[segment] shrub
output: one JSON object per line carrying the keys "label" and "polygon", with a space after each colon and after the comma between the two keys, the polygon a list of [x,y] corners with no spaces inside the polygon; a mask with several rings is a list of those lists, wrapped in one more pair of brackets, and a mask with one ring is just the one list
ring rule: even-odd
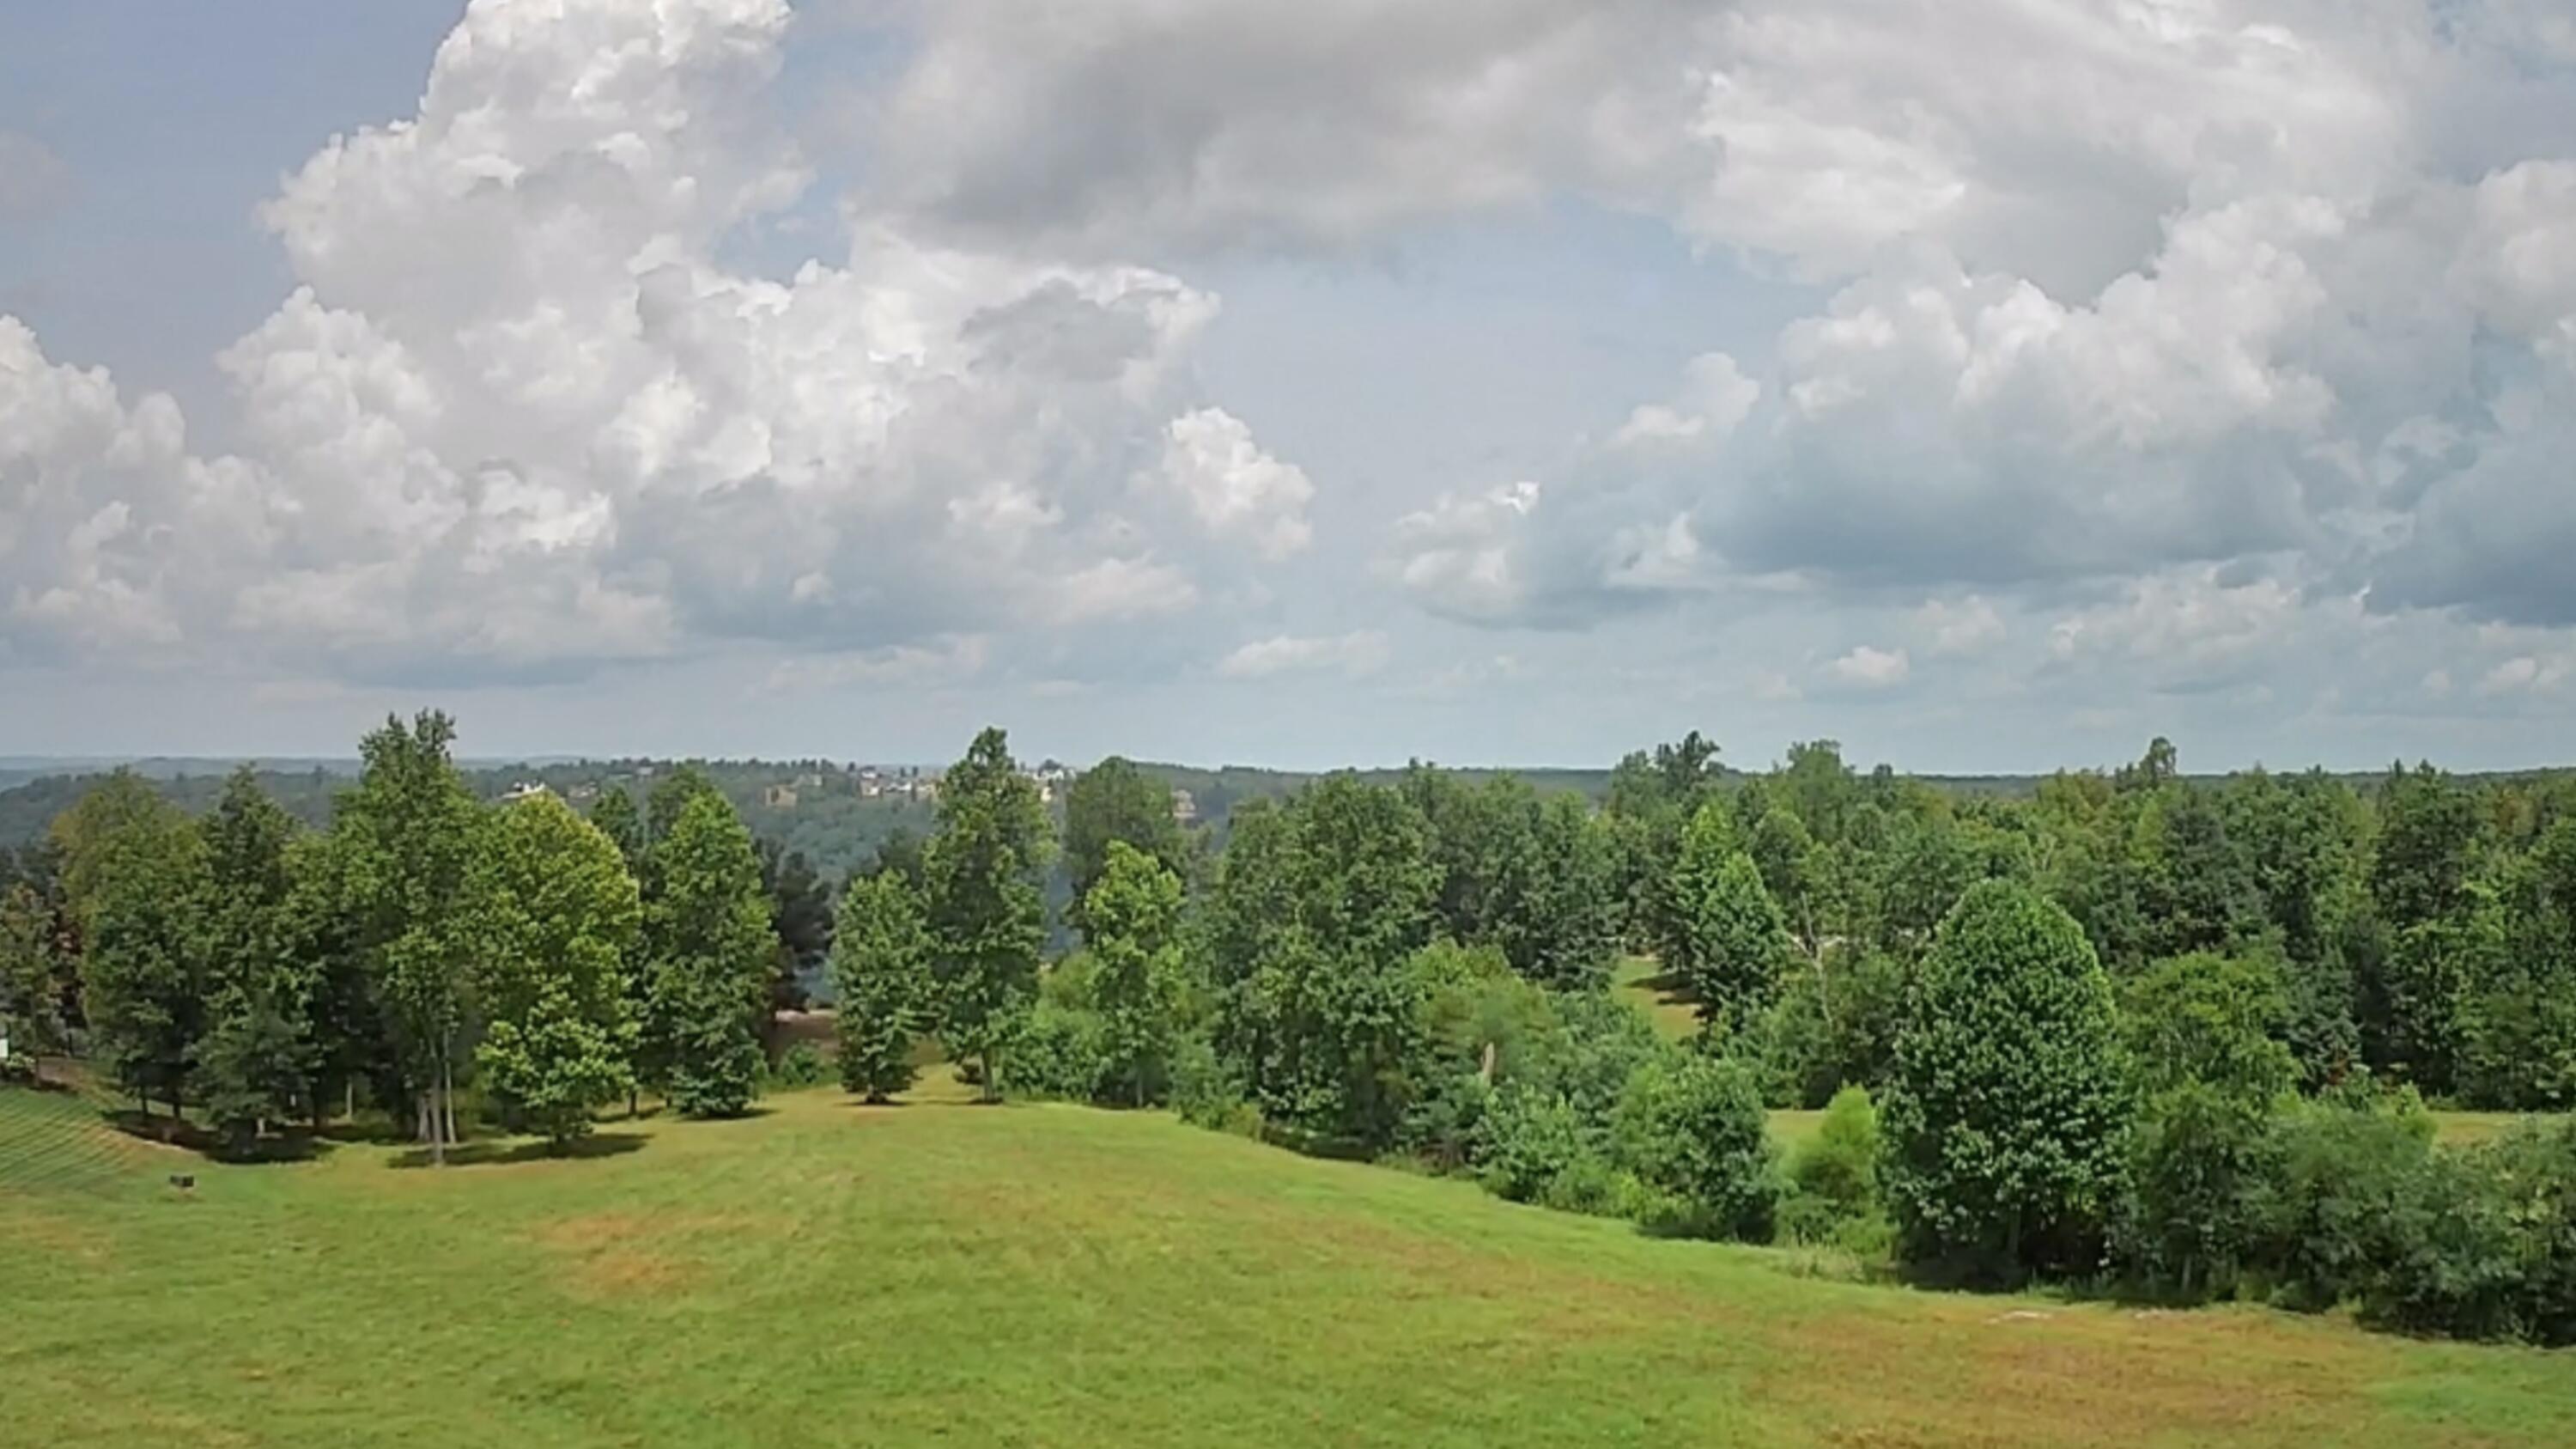
{"label": "shrub", "polygon": [[2261,1258],[2276,1301],[2295,1309],[2318,1312],[2360,1295],[2375,1265],[2391,1250],[2394,1225],[2409,1194],[2415,1191],[2431,1152],[2434,1125],[2411,1090],[2380,1097],[2363,1083],[2282,1114],[2274,1123],[2274,1175],[2263,1213]]}
{"label": "shrub", "polygon": [[2521,1283],[2514,1230],[2485,1155],[2436,1150],[2416,1162],[2396,1183],[2388,1216],[2376,1225],[2376,1251],[2360,1277],[2360,1313],[2365,1322],[2402,1331],[2474,1339],[2501,1339],[2518,1333]]}
{"label": "shrub", "polygon": [[2550,1347],[2576,1344],[2576,1121],[2563,1120],[2549,1128],[2527,1123],[2499,1141],[2492,1150],[2494,1175],[2504,1214],[2516,1233],[2521,1295],[2520,1321],[2523,1336]]}
{"label": "shrub", "polygon": [[2234,1293],[2244,1269],[2261,1253],[2264,1212],[2278,1172],[2281,1147],[2265,1106],[2199,1081],[2187,1081],[2152,1098],[2142,1115],[2133,1170],[2133,1198],[2117,1239],[2122,1271],[2136,1284],[2154,1294],[2192,1302]]}
{"label": "shrub", "polygon": [[1101,1089],[1105,1061],[1100,1020],[1095,1013],[1042,999],[1012,1036],[1004,1058],[1007,1087],[1014,1093],[1084,1102],[1094,1100]]}
{"label": "shrub", "polygon": [[2019,1282],[2034,1272],[2087,1272],[2097,1267],[2108,1217],[2123,1195],[2130,1111],[2109,984],[2080,926],[2066,912],[2018,882],[1987,881],[1970,888],[1943,921],[1910,991],[1882,1122],[1888,1139],[1884,1182],[1904,1259],[1927,1275],[1986,1284]]}
{"label": "shrub", "polygon": [[820,1051],[811,1042],[797,1042],[789,1047],[770,1069],[770,1082],[782,1088],[802,1088],[820,1085],[831,1079],[831,1070]]}
{"label": "shrub", "polygon": [[1881,1146],[1876,1108],[1866,1088],[1854,1085],[1835,1093],[1815,1134],[1790,1157],[1789,1178],[1801,1195],[1827,1205],[1838,1219],[1862,1216],[1875,1209],[1879,1202],[1877,1167]]}
{"label": "shrub", "polygon": [[1551,1185],[1588,1153],[1581,1125],[1571,1104],[1560,1094],[1513,1086],[1497,1093],[1477,1123],[1473,1153],[1478,1178],[1488,1190],[1510,1201],[1541,1202]]}
{"label": "shrub", "polygon": [[1753,1072],[1735,1061],[1709,1057],[1683,1057],[1664,1064],[1649,1064],[1633,1074],[1620,1103],[1614,1130],[1618,1161],[1661,1200],[1648,1227],[1675,1235],[1769,1241],[1774,1231],[1780,1189],[1776,1155],[1766,1135],[1766,1120]]}

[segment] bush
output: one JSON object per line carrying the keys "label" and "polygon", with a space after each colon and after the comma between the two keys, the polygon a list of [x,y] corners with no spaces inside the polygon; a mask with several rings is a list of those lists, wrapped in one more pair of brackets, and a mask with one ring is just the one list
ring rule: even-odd
{"label": "bush", "polygon": [[2261,1259],[2277,1302],[2302,1311],[2321,1311],[2361,1295],[2376,1264],[2391,1250],[2393,1227],[2409,1194],[2415,1191],[2431,1153],[2433,1124],[2411,1089],[2382,1097],[2360,1084],[2285,1113],[2274,1122],[2274,1175],[2263,1213]]}
{"label": "bush", "polygon": [[1012,1038],[1003,1060],[1007,1086],[1013,1093],[1083,1102],[1094,1101],[1101,1087],[1105,1060],[1101,1024],[1095,1013],[1042,998]]}
{"label": "bush", "polygon": [[2524,1337],[2549,1347],[2576,1344],[2576,1121],[2563,1120],[2549,1128],[2526,1123],[2491,1148],[2494,1177],[2505,1215],[2516,1234],[2521,1293],[2520,1326]]}
{"label": "bush", "polygon": [[1634,1072],[1620,1103],[1614,1130],[1618,1161],[1659,1199],[1646,1226],[1675,1235],[1768,1242],[1774,1234],[1780,1187],[1776,1155],[1766,1135],[1766,1120],[1753,1071],[1729,1059],[1685,1056],[1665,1064],[1651,1064]]}
{"label": "bush", "polygon": [[2501,1339],[2518,1334],[2521,1285],[2515,1230],[2485,1155],[2434,1150],[2397,1180],[2388,1217],[2376,1225],[2377,1251],[2361,1275],[2360,1310],[2364,1322],[2401,1331],[2474,1339]]}
{"label": "bush", "polygon": [[2190,1302],[2233,1295],[2244,1271],[2261,1253],[2264,1215],[2278,1171],[2281,1147],[2265,1106],[2199,1081],[2189,1081],[2155,1096],[2142,1115],[2133,1170],[2133,1199],[2117,1237],[2122,1273],[2151,1294]]}
{"label": "bush", "polygon": [[1835,1093],[1816,1132],[1790,1159],[1789,1177],[1801,1195],[1823,1202],[1840,1218],[1860,1217],[1877,1208],[1879,1201],[1877,1167],[1881,1146],[1876,1108],[1866,1088],[1852,1085]]}
{"label": "bush", "polygon": [[1979,1284],[2013,1284],[2037,1273],[2088,1273],[2097,1270],[2109,1217],[2124,1195],[2131,1110],[2109,983],[2080,927],[2066,912],[2018,882],[1986,881],[1971,888],[1944,919],[1911,989],[1885,1105],[1885,1186],[1905,1261],[1928,1276]]}
{"label": "bush", "polygon": [[1574,1109],[1564,1096],[1530,1088],[1512,1087],[1497,1092],[1475,1128],[1473,1153],[1478,1180],[1491,1192],[1510,1201],[1540,1202],[1557,1179],[1590,1153]]}
{"label": "bush", "polygon": [[797,1042],[789,1047],[770,1069],[770,1082],[778,1087],[790,1089],[817,1086],[830,1080],[832,1073],[821,1052],[811,1042]]}

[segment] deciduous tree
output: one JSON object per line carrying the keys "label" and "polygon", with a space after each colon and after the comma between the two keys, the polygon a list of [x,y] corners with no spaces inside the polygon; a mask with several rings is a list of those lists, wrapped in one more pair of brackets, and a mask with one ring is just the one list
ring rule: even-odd
{"label": "deciduous tree", "polygon": [[1888,1149],[1886,1186],[1905,1259],[1924,1270],[1980,1282],[2012,1282],[2039,1271],[2080,1271],[2096,1265],[2105,1225],[2123,1189],[2131,1112],[2110,984],[2075,920],[2018,882],[1984,882],[1970,889],[1941,925],[1912,989],[1882,1118]]}
{"label": "deciduous tree", "polygon": [[645,1056],[672,1106],[688,1116],[730,1117],[745,1112],[757,1091],[761,1059],[757,1019],[765,1010],[775,941],[755,847],[745,826],[723,795],[709,789],[689,793],[667,832],[656,839],[651,856],[656,892],[644,909],[646,976]]}
{"label": "deciduous tree", "polygon": [[1004,731],[988,727],[941,782],[937,829],[924,855],[927,917],[941,999],[941,1035],[953,1055],[975,1061],[984,1097],[997,1100],[1003,1085],[1001,1060],[1011,1034],[1034,997],[1039,954],[1044,938],[1044,906],[1039,884],[1047,855],[1046,819],[1033,782],[1015,768]]}
{"label": "deciduous tree", "polygon": [[593,1111],[628,1091],[633,1025],[626,1015],[622,982],[626,961],[640,933],[641,909],[637,888],[614,842],[549,793],[506,806],[494,824],[482,867],[490,918],[478,967],[480,994],[488,1024],[476,1058],[495,1097],[519,1126],[545,1136],[557,1150],[590,1131]]}
{"label": "deciduous tree", "polygon": [[852,879],[841,897],[831,955],[840,1077],[846,1090],[879,1103],[911,1086],[916,1073],[911,1056],[917,1039],[936,1024],[930,969],[931,950],[917,887],[901,873],[892,871]]}
{"label": "deciduous tree", "polygon": [[1105,868],[1084,902],[1084,929],[1095,967],[1093,990],[1095,1007],[1102,1021],[1105,1078],[1123,1084],[1133,1104],[1144,1105],[1168,1076],[1172,1047],[1178,1033],[1183,984],[1178,936],[1182,904],[1181,882],[1163,863],[1121,840],[1108,845]]}

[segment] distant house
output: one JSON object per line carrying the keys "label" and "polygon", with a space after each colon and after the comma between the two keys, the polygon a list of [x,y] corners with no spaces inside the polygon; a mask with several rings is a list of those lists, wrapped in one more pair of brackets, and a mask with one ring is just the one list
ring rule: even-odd
{"label": "distant house", "polygon": [[778,809],[794,809],[799,799],[798,791],[794,786],[782,783],[769,785],[762,791],[762,799],[765,806]]}
{"label": "distant house", "polygon": [[1192,792],[1185,788],[1176,787],[1171,790],[1171,814],[1176,822],[1185,826],[1195,823],[1198,817],[1198,807]]}
{"label": "distant house", "polygon": [[572,786],[566,793],[568,799],[575,802],[581,802],[591,800],[597,796],[600,787],[595,783],[586,782]]}
{"label": "distant house", "polygon": [[501,795],[501,803],[508,804],[515,803],[550,793],[549,787],[542,782],[532,781],[523,781],[513,785]]}

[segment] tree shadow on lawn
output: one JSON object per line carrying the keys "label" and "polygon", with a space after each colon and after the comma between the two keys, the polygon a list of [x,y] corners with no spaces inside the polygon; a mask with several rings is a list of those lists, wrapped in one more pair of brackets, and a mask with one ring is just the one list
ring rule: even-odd
{"label": "tree shadow on lawn", "polygon": [[[445,1154],[446,1167],[535,1163],[552,1160],[584,1160],[620,1156],[641,1150],[649,1139],[644,1133],[598,1132],[557,1148],[543,1139],[475,1140],[452,1146]],[[397,1169],[429,1168],[438,1165],[428,1147],[413,1147],[395,1155],[388,1164]]]}
{"label": "tree shadow on lawn", "polygon": [[188,1151],[212,1161],[235,1165],[310,1162],[335,1151],[340,1141],[327,1130],[320,1134],[298,1126],[244,1142],[211,1130],[195,1121],[129,1109],[101,1109],[100,1118],[115,1130],[133,1138]]}

